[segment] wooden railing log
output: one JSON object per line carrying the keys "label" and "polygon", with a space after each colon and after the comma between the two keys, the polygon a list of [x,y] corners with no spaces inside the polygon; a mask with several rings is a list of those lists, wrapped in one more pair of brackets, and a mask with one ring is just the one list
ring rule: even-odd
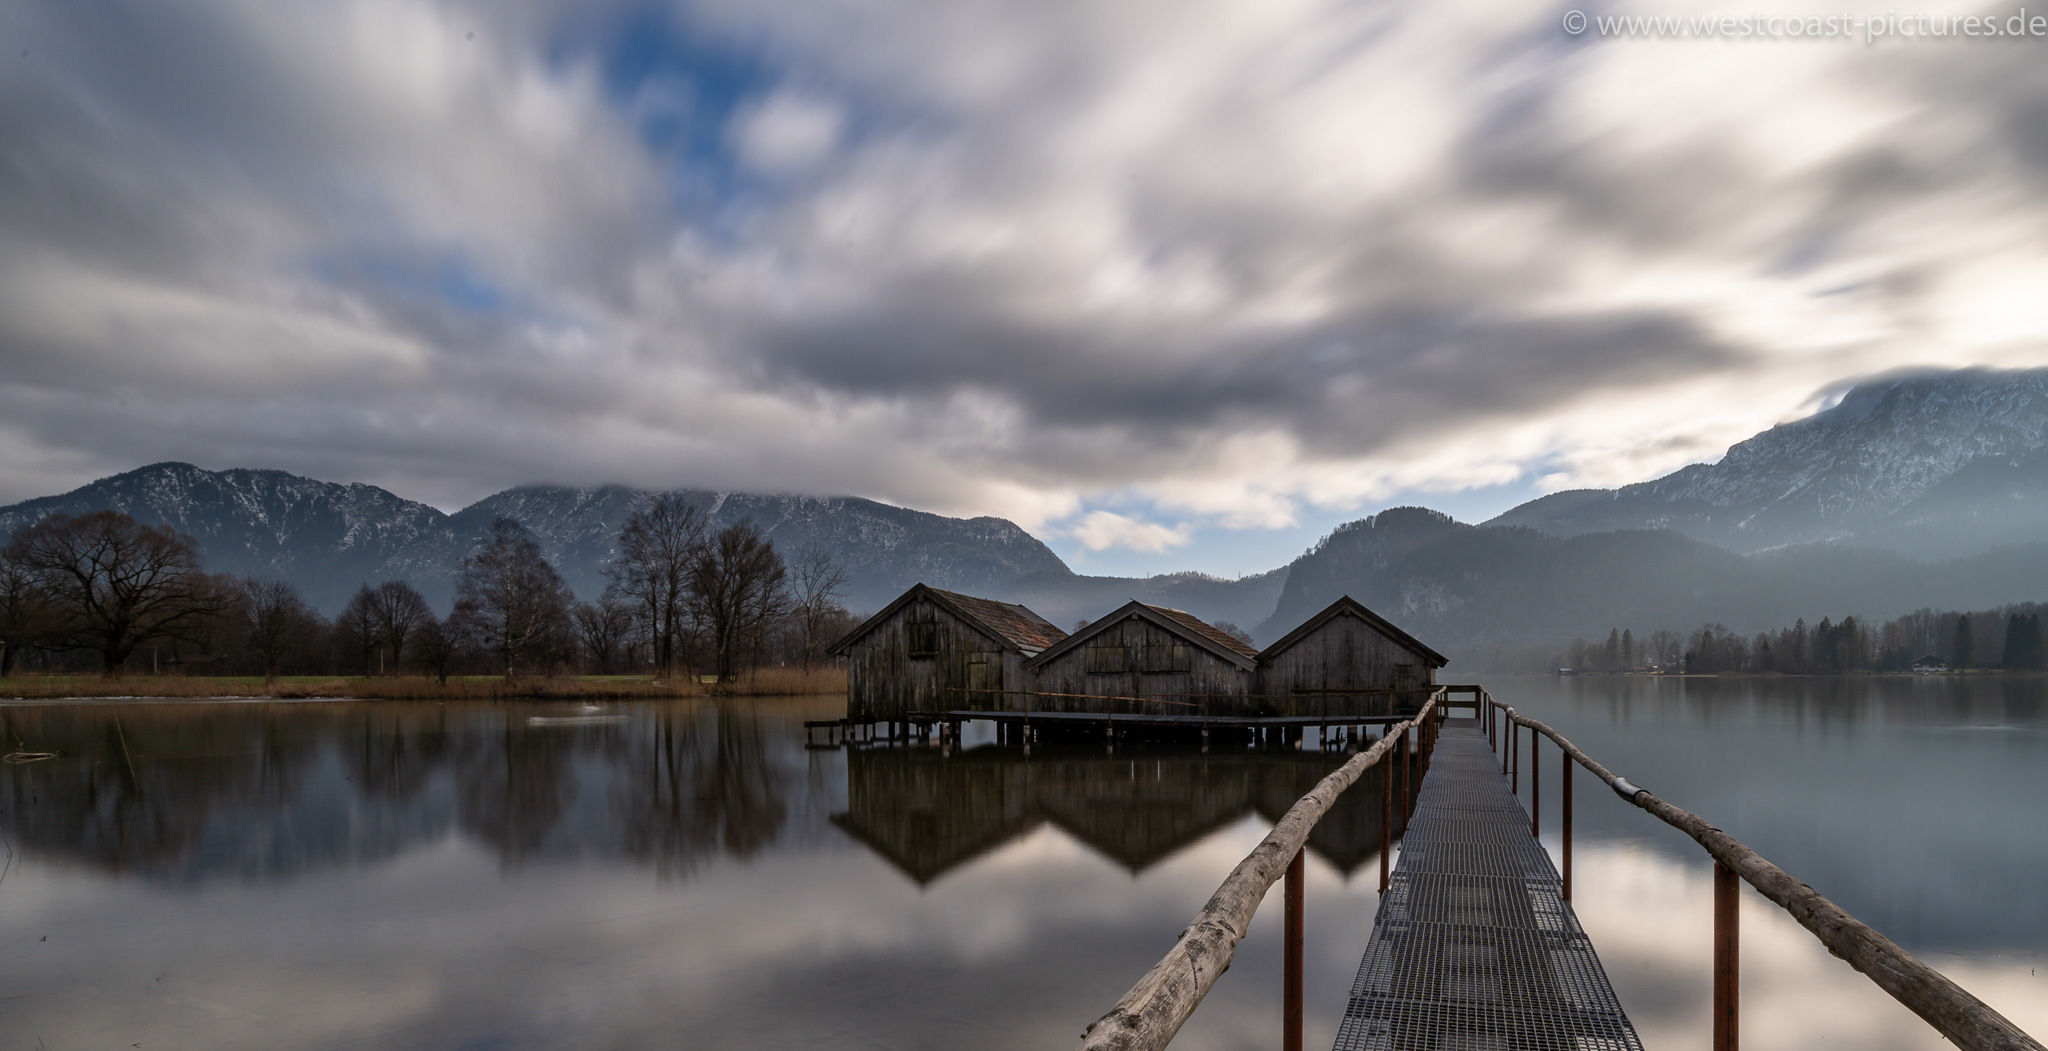
{"label": "wooden railing log", "polygon": [[1391,751],[1399,734],[1429,718],[1443,692],[1435,691],[1414,718],[1389,728],[1381,740],[1331,773],[1292,806],[1255,849],[1240,862],[1180,936],[1174,947],[1109,1011],[1083,1032],[1082,1051],[1149,1051],[1167,1046],[1230,963],[1235,950],[1271,885],[1282,877],[1311,830],[1344,790]]}
{"label": "wooden railing log", "polygon": [[[1966,990],[1814,890],[1700,817],[1639,788],[1626,794],[1632,803],[1692,837],[1715,859],[1792,916],[1827,948],[1966,1051],[2048,1051],[2044,1046]],[[1551,739],[1569,756],[1610,786],[1629,783],[1595,761],[1551,727],[1506,709],[1509,718]]]}

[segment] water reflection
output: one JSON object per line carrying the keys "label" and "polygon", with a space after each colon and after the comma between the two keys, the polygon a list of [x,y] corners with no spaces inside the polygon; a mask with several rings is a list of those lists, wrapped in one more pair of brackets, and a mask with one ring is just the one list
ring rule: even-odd
{"label": "water reflection", "polygon": [[[2048,677],[1900,676],[1805,679],[1516,678],[1490,684],[1495,696],[1551,723],[1618,773],[1706,817],[1911,950],[2048,950],[2048,825],[2037,809],[2048,793]],[[1638,841],[1687,864],[1704,864],[1694,843],[1605,793],[1579,792],[1578,834]],[[1545,749],[1546,793],[1555,789],[1556,751]]]}
{"label": "water reflection", "polygon": [[[0,731],[59,758],[3,768],[0,800],[22,845],[37,856],[70,858],[114,873],[192,879],[220,876],[287,878],[311,869],[386,859],[455,830],[487,846],[507,868],[546,856],[618,856],[653,865],[664,877],[685,876],[711,857],[753,858],[784,834],[793,795],[820,791],[847,801],[831,821],[921,885],[1049,822],[1135,873],[1248,815],[1271,821],[1349,756],[1345,752],[1163,749],[1117,755],[1081,746],[1037,750],[988,745],[951,754],[932,747],[859,748],[847,753],[840,786],[799,778],[773,722],[731,705],[688,703],[637,705],[601,719],[561,714],[560,706],[339,704],[55,705],[0,707]],[[1310,839],[1310,849],[1346,875],[1375,856],[1380,840],[1378,783],[1369,781],[1341,798]]]}
{"label": "water reflection", "polygon": [[[6,749],[63,752],[58,759],[0,767],[0,827],[16,857],[0,878],[0,1045],[251,1047],[1038,1047],[1066,1043],[1153,962],[1278,813],[1344,757],[1341,753],[997,748],[806,751],[802,721],[838,717],[843,705],[829,699],[630,704],[594,714],[564,704],[212,703],[0,704]],[[2048,996],[2048,827],[2036,810],[2048,793],[2048,679],[1976,680],[1498,680],[1495,695],[1555,724],[1616,768],[1725,827],[2007,1010],[2039,1026]],[[1707,865],[1694,844],[1579,780],[1577,904],[1631,1013],[1654,1046],[1695,1047],[1707,998]],[[1758,1020],[1745,1046],[1940,1046],[1779,914],[1754,915],[1745,907],[1745,1000]],[[1308,1043],[1329,1045],[1371,924],[1380,801],[1370,778],[1347,794],[1309,842]],[[1175,1046],[1178,1051],[1271,1047],[1279,1030],[1278,896]],[[1546,824],[1555,835],[1555,751],[1544,758]]]}
{"label": "water reflection", "polygon": [[[1022,749],[988,745],[949,755],[928,747],[856,749],[847,756],[848,810],[833,821],[913,879],[924,884],[1049,822],[1136,874],[1221,828],[1255,814],[1270,823],[1350,756],[1342,752],[1159,749],[1112,755],[1082,745],[1027,754]],[[1369,780],[1343,795],[1311,835],[1308,848],[1347,876],[1378,852],[1382,806],[1377,784]]]}
{"label": "water reflection", "polygon": [[220,876],[289,878],[317,868],[376,862],[456,831],[488,846],[508,868],[549,855],[623,856],[651,863],[665,873],[687,873],[707,854],[752,856],[775,840],[785,826],[791,769],[770,757],[768,721],[727,706],[696,703],[642,706],[611,723],[555,717],[560,705],[236,704],[0,705],[0,735],[58,758],[0,768],[0,811],[25,855],[73,860],[114,873],[192,880]]}

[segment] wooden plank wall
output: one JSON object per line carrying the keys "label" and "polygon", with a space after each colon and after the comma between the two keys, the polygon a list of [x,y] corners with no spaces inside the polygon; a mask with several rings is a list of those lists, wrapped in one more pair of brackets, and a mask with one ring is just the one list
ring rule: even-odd
{"label": "wooden plank wall", "polygon": [[[1252,672],[1222,659],[1139,616],[1130,617],[1036,669],[1036,683],[1026,688],[1045,694],[1084,694],[1093,697],[1143,697],[1172,703],[1109,702],[1075,697],[1040,696],[1027,698],[1036,710],[1160,714],[1198,714],[1205,704],[1210,715],[1253,715],[1245,698],[1252,686]],[[1147,654],[1175,654],[1171,662],[1149,661]],[[1178,670],[1144,670],[1147,666],[1158,667],[1177,663]]]}
{"label": "wooden plank wall", "polygon": [[1389,695],[1343,696],[1332,691],[1357,690],[1422,689],[1435,682],[1435,670],[1422,655],[1413,652],[1356,616],[1338,615],[1261,667],[1255,693],[1274,699],[1267,701],[1269,715],[1321,715],[1325,709],[1360,715],[1394,715],[1395,699]]}
{"label": "wooden plank wall", "polygon": [[[851,646],[848,655],[848,717],[857,720],[894,720],[914,711],[939,711],[964,708],[1000,709],[1004,690],[1018,689],[1025,680],[1020,657],[931,601],[920,599],[910,602]],[[930,656],[911,656],[912,632],[930,632],[936,636],[936,653]]]}

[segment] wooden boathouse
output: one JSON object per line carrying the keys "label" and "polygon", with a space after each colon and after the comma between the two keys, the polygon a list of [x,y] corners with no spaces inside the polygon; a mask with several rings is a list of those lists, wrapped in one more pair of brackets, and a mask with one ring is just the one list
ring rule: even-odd
{"label": "wooden boathouse", "polygon": [[1249,644],[1184,611],[1133,601],[1042,651],[1024,665],[1034,678],[1029,708],[1052,712],[1128,712],[1238,716],[1253,714],[1250,698],[1257,669],[1257,653]]}
{"label": "wooden boathouse", "polygon": [[1300,716],[1334,714],[1385,716],[1418,710],[1435,684],[1437,670],[1448,664],[1447,658],[1347,595],[1322,610],[1257,655],[1258,669],[1255,691],[1259,698],[1259,715]]}
{"label": "wooden boathouse", "polygon": [[852,722],[900,721],[913,712],[968,708],[1001,708],[1005,693],[1032,689],[1024,664],[1067,637],[1063,631],[1025,607],[941,590],[919,583],[840,640],[831,651],[848,660],[848,720]]}

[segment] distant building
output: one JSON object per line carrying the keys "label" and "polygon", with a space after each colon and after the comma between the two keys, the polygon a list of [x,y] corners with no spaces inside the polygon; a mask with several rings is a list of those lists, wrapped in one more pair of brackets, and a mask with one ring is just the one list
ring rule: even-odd
{"label": "distant building", "polygon": [[1343,596],[1258,654],[1256,689],[1261,715],[1388,715],[1421,706],[1436,679],[1436,670],[1446,665],[1448,659],[1349,596]]}
{"label": "distant building", "polygon": [[[1006,693],[1031,689],[1024,662],[1066,638],[1065,633],[1024,606],[943,591],[919,583],[840,640],[831,651],[848,658],[848,717],[858,721],[899,720],[910,712],[967,709],[998,710],[1006,707]],[[1021,698],[1012,698],[1008,707],[1026,708]]]}
{"label": "distant building", "polygon": [[1178,714],[1250,715],[1255,705],[1249,700],[1257,667],[1257,653],[1248,644],[1184,611],[1133,601],[1053,645],[1025,664],[1036,680],[1030,707],[1036,710]]}
{"label": "distant building", "polygon": [[1912,662],[1911,669],[1919,673],[1930,673],[1947,671],[1949,667],[1946,662],[1933,655],[1926,655]]}

